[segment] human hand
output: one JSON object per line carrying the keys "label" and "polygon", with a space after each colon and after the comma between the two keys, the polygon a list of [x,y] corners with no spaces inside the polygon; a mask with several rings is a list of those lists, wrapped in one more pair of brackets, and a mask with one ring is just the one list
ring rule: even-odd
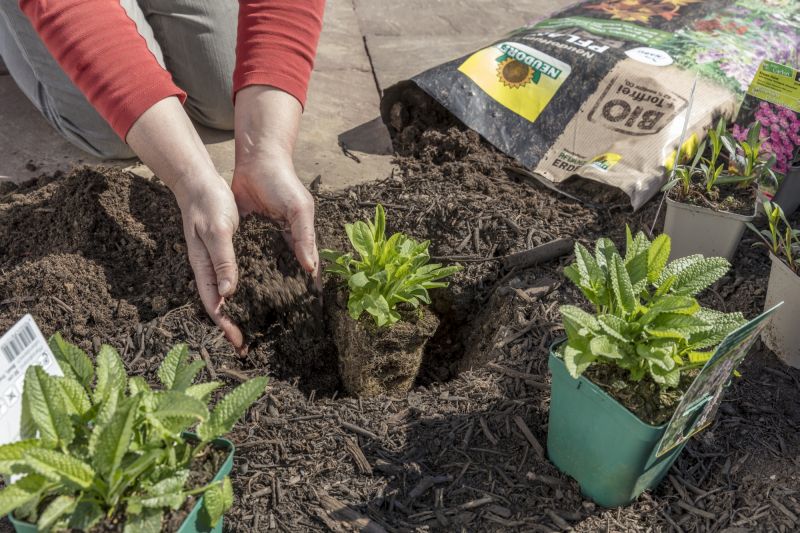
{"label": "human hand", "polygon": [[244,343],[243,334],[239,328],[222,310],[225,297],[233,295],[238,281],[237,263],[232,241],[233,235],[238,227],[239,217],[233,194],[225,181],[215,171],[205,176],[198,176],[175,183],[172,188],[181,211],[184,232],[189,260],[194,273],[198,292],[206,311],[236,349],[241,350]]}
{"label": "human hand", "polygon": [[287,93],[269,86],[253,85],[237,91],[235,107],[236,164],[232,184],[232,188],[241,216],[256,212],[284,225],[288,242],[303,269],[312,274],[319,288],[320,282],[319,260],[314,227],[314,201],[310,194],[297,177],[292,160],[302,109],[299,102]]}
{"label": "human hand", "polygon": [[283,225],[286,230],[285,236],[301,267],[313,276],[315,280],[319,280],[319,257],[314,226],[314,201],[308,190],[302,185],[290,163],[272,160],[237,163],[232,182],[232,190],[241,216],[253,213],[259,213]]}

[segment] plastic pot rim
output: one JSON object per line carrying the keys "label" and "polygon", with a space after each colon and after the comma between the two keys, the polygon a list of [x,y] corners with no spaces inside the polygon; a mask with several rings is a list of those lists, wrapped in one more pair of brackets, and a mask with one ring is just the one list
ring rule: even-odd
{"label": "plastic pot rim", "polygon": [[756,218],[758,205],[758,200],[754,200],[753,215],[744,215],[727,211],[720,210],[716,210],[706,207],[698,206],[674,200],[667,196],[666,199],[667,204],[690,211],[697,213],[717,216],[721,218],[726,218],[743,222],[750,222]]}
{"label": "plastic pot rim", "polygon": [[[625,416],[630,418],[640,425],[649,429],[662,430],[666,428],[668,421],[660,425],[653,425],[646,422],[641,419],[621,403],[610,395],[598,385],[593,382],[583,374],[577,379],[570,377],[573,381],[581,383],[581,386],[588,386],[592,390],[604,397],[615,404],[625,412]],[[561,337],[551,343],[550,348],[550,358],[565,366],[563,359],[557,355],[557,348],[568,340],[566,337]]]}
{"label": "plastic pot rim", "polygon": [[[212,483],[221,480],[228,473],[222,473],[225,468],[225,464],[235,452],[235,446],[230,440],[223,438],[218,438],[210,441],[210,444],[220,449],[226,450],[228,453],[214,477],[209,483]],[[187,514],[180,526],[179,529],[183,527],[194,513],[199,511],[204,502],[204,495],[197,499],[195,504]],[[38,531],[37,525],[14,518],[13,511],[8,513],[7,517],[15,528],[19,525],[35,528]],[[197,438],[196,434],[188,432],[183,432],[184,441],[193,438]]]}
{"label": "plastic pot rim", "polygon": [[800,277],[800,275],[790,268],[789,266],[783,258],[777,255],[772,251],[770,249],[769,254],[770,258],[773,264],[779,263],[778,268],[782,269],[787,273],[792,275],[796,277]]}

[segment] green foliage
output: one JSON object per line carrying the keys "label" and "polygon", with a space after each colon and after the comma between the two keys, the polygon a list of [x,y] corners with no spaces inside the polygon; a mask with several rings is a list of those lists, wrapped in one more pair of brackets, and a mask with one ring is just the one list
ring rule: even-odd
{"label": "green foliage", "polygon": [[762,242],[757,244],[765,245],[775,256],[780,258],[795,272],[800,272],[800,230],[792,228],[780,205],[765,200],[763,205],[769,228],[765,230],[758,230],[752,223],[747,223],[748,228],[757,234]]}
{"label": "green foliage", "polygon": [[416,309],[421,304],[431,304],[428,290],[448,286],[440,280],[460,270],[460,266],[443,267],[439,264],[430,264],[429,241],[419,242],[401,233],[396,233],[387,239],[385,232],[385,215],[383,207],[379,204],[376,209],[374,221],[359,221],[345,226],[346,232],[357,255],[322,249],[321,256],[332,263],[325,270],[340,277],[346,282],[349,290],[348,309],[351,317],[356,320],[366,311],[371,316],[378,327],[395,324],[401,317],[397,310],[398,305],[407,304]]}
{"label": "green foliage", "polygon": [[[714,128],[707,131],[707,137],[701,144],[690,164],[679,164],[675,166],[674,173],[663,189],[668,190],[680,184],[683,197],[688,195],[695,179],[699,178],[706,194],[710,194],[718,185],[735,184],[744,188],[751,186],[755,182],[760,183],[768,180],[773,184],[778,184],[773,168],[776,162],[775,156],[762,151],[760,133],[761,124],[757,121],[748,129],[744,140],[736,140],[728,129],[725,118],[721,117]],[[723,147],[727,155],[727,164],[721,158]],[[681,160],[680,153],[675,160]]]}
{"label": "green foliage", "polygon": [[[37,524],[39,531],[87,530],[106,517],[124,513],[127,521],[123,531],[130,533],[161,531],[161,520],[166,509],[179,509],[189,495],[204,495],[205,510],[215,525],[234,502],[229,478],[198,487],[186,487],[193,460],[206,454],[211,441],[229,432],[235,423],[266,390],[267,377],[254,378],[240,385],[219,401],[213,411],[208,408],[209,397],[221,384],[217,382],[192,384],[203,362],[189,362],[188,347],[179,344],[169,352],[157,373],[164,389],[154,390],[140,377],[128,378],[121,359],[113,348],[104,345],[98,353],[96,368],[85,353],[56,335],[50,339],[49,344],[64,373],[63,377],[51,376],[38,366],[30,367],[26,373],[23,394],[23,424],[32,438],[0,446],[0,475],[19,478],[0,491],[0,516],[14,511],[18,518]],[[187,440],[181,435],[195,426],[198,440]]]}
{"label": "green foliage", "polygon": [[711,354],[710,350],[730,332],[745,321],[740,313],[727,314],[700,307],[695,296],[723,276],[730,266],[726,260],[695,255],[668,262],[671,241],[667,235],[659,235],[651,243],[641,231],[634,237],[628,228],[626,252],[624,258],[609,239],[602,238],[596,242],[594,255],[578,242],[575,247],[575,262],[565,268],[564,273],[581,291],[594,306],[594,315],[573,305],[564,305],[560,309],[568,339],[563,348],[563,357],[570,374],[576,378],[593,364],[612,364],[627,370],[632,381],[639,381],[647,377],[665,388],[678,386],[681,372],[703,365]]}

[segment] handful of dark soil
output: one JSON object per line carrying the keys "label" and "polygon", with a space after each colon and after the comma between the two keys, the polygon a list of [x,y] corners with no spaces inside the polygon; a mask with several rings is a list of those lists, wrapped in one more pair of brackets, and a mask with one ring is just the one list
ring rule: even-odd
{"label": "handful of dark soil", "polygon": [[238,263],[239,279],[236,293],[225,302],[225,311],[242,329],[247,343],[257,358],[273,351],[279,357],[278,368],[270,368],[271,372],[281,375],[300,376],[312,388],[328,390],[336,387],[338,376],[332,375],[329,370],[334,364],[335,351],[326,333],[321,297],[314,288],[312,277],[302,269],[279,228],[273,223],[259,216],[253,215],[242,220],[233,241]]}

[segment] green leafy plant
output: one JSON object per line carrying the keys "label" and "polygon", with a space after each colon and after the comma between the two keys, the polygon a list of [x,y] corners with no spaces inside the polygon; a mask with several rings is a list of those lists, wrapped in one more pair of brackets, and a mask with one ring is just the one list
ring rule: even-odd
{"label": "green leafy plant", "polygon": [[758,243],[767,247],[775,256],[779,257],[795,272],[800,272],[800,230],[793,229],[780,206],[767,200],[762,203],[768,224],[768,229],[759,230],[750,222],[746,226],[758,235],[762,242]]}
{"label": "green leafy plant", "polygon": [[[240,385],[220,400],[211,411],[208,406],[210,396],[222,384],[216,381],[194,384],[195,377],[204,365],[201,361],[188,362],[187,345],[176,345],[166,356],[157,374],[163,388],[153,390],[142,377],[127,377],[121,358],[114,349],[104,344],[98,353],[96,367],[85,353],[56,334],[48,342],[64,373],[63,377],[49,375],[39,366],[28,367],[25,377],[22,402],[22,441],[0,446],[0,474],[15,480],[0,491],[0,516],[13,511],[18,518],[36,524],[40,531],[88,530],[105,518],[125,519],[125,533],[160,531],[164,511],[179,509],[189,496],[204,497],[204,508],[214,525],[231,506],[233,497],[229,478],[197,487],[186,487],[193,462],[203,460],[211,450],[213,440],[229,432],[248,407],[264,393],[267,382],[265,377],[254,378]],[[197,438],[184,438],[184,432],[194,427]]]}
{"label": "green leafy plant", "polygon": [[760,150],[763,143],[760,137],[761,123],[756,120],[748,129],[744,139],[736,140],[728,131],[723,135],[722,140],[728,154],[728,171],[717,181],[721,184],[730,183],[736,183],[741,187],[750,187],[754,182],[763,183],[767,180],[777,187],[777,179],[773,169],[776,162],[776,155]]}
{"label": "green leafy plant", "polygon": [[439,264],[429,264],[430,258],[428,250],[431,241],[419,242],[401,233],[396,233],[387,239],[385,231],[385,211],[379,203],[376,207],[374,221],[360,221],[345,226],[347,235],[357,255],[322,249],[321,256],[332,263],[325,270],[346,280],[349,291],[348,308],[350,316],[357,321],[364,311],[371,315],[378,327],[396,323],[401,317],[397,309],[400,304],[407,304],[413,308],[432,303],[427,290],[444,287],[449,284],[440,280],[460,270],[460,266],[443,267]]}
{"label": "green leafy plant", "polygon": [[671,244],[668,235],[659,235],[651,243],[641,231],[634,238],[628,228],[626,252],[623,258],[611,240],[603,237],[596,242],[594,254],[578,242],[575,247],[575,261],[563,271],[594,306],[594,314],[575,306],[565,305],[560,308],[567,337],[563,350],[563,359],[571,375],[576,378],[593,364],[611,364],[627,370],[631,381],[637,382],[647,377],[664,388],[679,386],[681,372],[701,366],[710,358],[712,349],[729,333],[745,321],[740,313],[727,314],[701,307],[695,296],[723,276],[731,265],[724,259],[694,255],[668,262]]}
{"label": "green leafy plant", "polygon": [[[776,162],[775,156],[761,151],[760,124],[757,120],[748,130],[744,140],[736,140],[728,129],[726,119],[721,116],[715,128],[708,130],[706,139],[701,143],[690,162],[681,163],[675,166],[673,175],[662,190],[670,190],[680,183],[683,196],[689,195],[692,186],[697,178],[708,196],[718,185],[735,184],[743,188],[750,187],[754,182],[763,183],[766,179],[777,185],[776,177],[773,168]],[[722,158],[723,147],[727,155],[727,164]],[[678,161],[685,159],[678,154]]]}

